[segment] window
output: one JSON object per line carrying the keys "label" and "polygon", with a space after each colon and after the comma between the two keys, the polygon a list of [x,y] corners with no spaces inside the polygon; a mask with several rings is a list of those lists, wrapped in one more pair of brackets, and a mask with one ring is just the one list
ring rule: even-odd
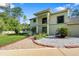
{"label": "window", "polygon": [[33,22],[36,22],[36,19],[33,19]]}
{"label": "window", "polygon": [[42,24],[48,23],[47,22],[47,18],[43,18],[42,20]]}
{"label": "window", "polygon": [[64,23],[64,15],[62,16],[58,16],[57,19],[57,23]]}
{"label": "window", "polygon": [[47,27],[42,27],[42,33],[47,33]]}
{"label": "window", "polygon": [[37,33],[36,32],[36,27],[32,27],[32,29],[31,29],[33,34]]}

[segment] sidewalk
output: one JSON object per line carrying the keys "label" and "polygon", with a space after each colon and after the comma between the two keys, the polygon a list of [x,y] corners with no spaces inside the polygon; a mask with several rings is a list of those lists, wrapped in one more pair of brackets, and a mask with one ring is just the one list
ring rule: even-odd
{"label": "sidewalk", "polygon": [[65,49],[67,48],[58,48],[60,49],[56,48],[38,48],[34,49],[23,49],[9,50],[0,50],[0,57],[1,55],[4,56],[79,56],[79,48]]}

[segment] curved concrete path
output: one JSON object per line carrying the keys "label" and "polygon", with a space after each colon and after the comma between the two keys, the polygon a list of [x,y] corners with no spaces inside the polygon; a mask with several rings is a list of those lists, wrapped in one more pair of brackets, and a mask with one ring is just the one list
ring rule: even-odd
{"label": "curved concrete path", "polygon": [[1,47],[0,46],[0,50],[4,50],[17,49],[24,49],[37,48],[43,48],[43,46],[41,46],[37,45],[32,42],[31,37],[28,37],[28,38],[21,40],[11,44]]}

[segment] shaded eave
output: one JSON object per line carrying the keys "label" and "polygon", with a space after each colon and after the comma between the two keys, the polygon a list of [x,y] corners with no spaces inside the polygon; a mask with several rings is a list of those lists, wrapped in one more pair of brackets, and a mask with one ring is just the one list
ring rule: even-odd
{"label": "shaded eave", "polygon": [[62,10],[51,14],[52,15],[58,14],[66,12],[68,12],[68,9],[64,9],[66,10]]}
{"label": "shaded eave", "polygon": [[69,10],[67,9],[56,12],[53,13],[53,11],[52,13],[50,9],[46,9],[48,10],[44,10],[33,14],[37,16],[38,15],[43,14],[48,12],[52,15],[53,15],[66,12]]}
{"label": "shaded eave", "polygon": [[52,13],[51,10],[52,9],[45,9],[47,10],[43,10],[33,14],[36,15],[36,16],[40,14],[47,13],[47,12]]}
{"label": "shaded eave", "polygon": [[36,19],[36,17],[34,18],[28,19],[31,20]]}
{"label": "shaded eave", "polygon": [[[33,14],[37,16],[38,15],[43,14],[48,12],[52,15],[58,14],[66,12],[68,12],[68,9],[63,10],[53,13],[52,13],[50,9],[46,9],[48,10],[44,10]],[[36,19],[36,17],[32,18],[30,20]]]}

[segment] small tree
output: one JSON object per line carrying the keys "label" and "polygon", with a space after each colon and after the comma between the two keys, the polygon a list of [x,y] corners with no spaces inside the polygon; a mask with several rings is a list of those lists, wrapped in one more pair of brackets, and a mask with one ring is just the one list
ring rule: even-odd
{"label": "small tree", "polygon": [[15,7],[11,9],[11,13],[13,17],[18,19],[23,16],[23,13],[22,8],[18,7]]}
{"label": "small tree", "polygon": [[56,37],[58,37],[63,38],[67,36],[68,34],[68,29],[66,28],[60,28],[57,30]]}
{"label": "small tree", "polygon": [[1,34],[4,28],[4,23],[2,19],[0,17],[0,32]]}
{"label": "small tree", "polygon": [[14,19],[10,19],[10,24],[9,22],[10,26],[10,30],[14,30],[16,34],[18,34],[20,30],[20,23],[17,19],[13,18]]}

